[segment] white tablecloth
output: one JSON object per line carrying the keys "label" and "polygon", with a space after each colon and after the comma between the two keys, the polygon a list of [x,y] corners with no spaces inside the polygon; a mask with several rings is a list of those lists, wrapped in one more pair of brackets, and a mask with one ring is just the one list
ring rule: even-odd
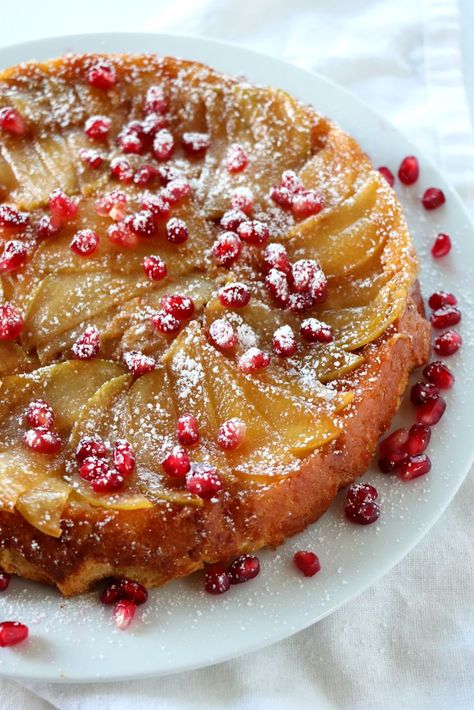
{"label": "white tablecloth", "polygon": [[[36,685],[27,687],[10,681],[0,681],[0,709],[59,707],[65,709],[178,708],[281,709],[292,708],[429,709],[451,708],[461,710],[474,707],[474,654],[472,512],[474,487],[472,475],[438,524],[402,563],[370,590],[313,627],[267,649],[215,667],[159,679],[136,682],[80,686]],[[178,0],[116,0],[99,3],[92,0],[70,3],[48,0],[22,0],[20,19],[15,5],[3,6],[0,40],[3,44],[48,34],[114,30],[140,30],[202,35],[235,41],[320,72],[351,89],[393,121],[441,164],[474,214],[474,153],[472,133],[463,82],[457,0],[232,0]]]}

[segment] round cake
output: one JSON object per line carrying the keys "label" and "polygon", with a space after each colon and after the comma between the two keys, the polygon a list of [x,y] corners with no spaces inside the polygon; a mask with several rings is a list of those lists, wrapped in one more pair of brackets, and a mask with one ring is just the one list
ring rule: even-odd
{"label": "round cake", "polygon": [[126,576],[151,587],[264,546],[277,546],[323,514],[341,488],[365,472],[380,436],[396,412],[411,369],[426,361],[430,338],[417,283],[417,258],[397,196],[358,145],[334,123],[282,91],[226,76],[198,63],[152,56],[82,55],[17,66],[0,74],[0,564],[7,572],[56,585],[64,595],[80,594],[101,578]]}

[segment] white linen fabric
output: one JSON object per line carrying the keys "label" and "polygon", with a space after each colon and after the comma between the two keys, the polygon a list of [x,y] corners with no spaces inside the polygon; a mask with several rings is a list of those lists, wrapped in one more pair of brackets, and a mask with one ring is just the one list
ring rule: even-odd
{"label": "white linen fabric", "polygon": [[[398,709],[402,706],[416,710],[466,709],[474,707],[474,620],[472,612],[474,568],[470,524],[474,485],[472,475],[438,524],[406,559],[367,592],[309,629],[264,650],[209,668],[158,679],[110,684],[70,685],[25,685],[0,680],[0,709],[41,708],[121,710],[131,707],[165,709],[227,708],[234,710],[305,708]],[[27,32],[12,31],[18,16],[3,17],[0,39],[4,44],[44,34],[65,34],[71,32],[141,30],[199,35],[237,42],[319,72],[345,86],[389,118],[440,164],[474,215],[474,145],[463,82],[457,0],[245,0],[180,0],[134,0],[132,9],[129,0],[99,3],[87,0],[65,7],[52,0],[24,0],[22,14],[30,19]],[[34,17],[48,19],[48,26],[37,31]]]}

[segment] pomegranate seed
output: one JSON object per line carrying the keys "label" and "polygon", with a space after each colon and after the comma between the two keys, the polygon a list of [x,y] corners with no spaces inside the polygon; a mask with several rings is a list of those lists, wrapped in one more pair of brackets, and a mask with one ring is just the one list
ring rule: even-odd
{"label": "pomegranate seed", "polygon": [[25,265],[27,258],[27,249],[24,243],[18,240],[11,240],[6,243],[0,261],[0,273],[10,273],[16,271]]}
{"label": "pomegranate seed", "polygon": [[315,318],[308,318],[301,323],[300,330],[301,336],[307,341],[311,343],[328,343],[334,340],[332,329],[329,325]]}
{"label": "pomegranate seed", "polygon": [[4,647],[13,646],[27,639],[29,632],[29,630],[27,626],[19,622],[6,621],[0,623],[0,647]]}
{"label": "pomegranate seed", "polygon": [[100,476],[107,475],[110,469],[108,463],[104,458],[100,458],[93,456],[87,456],[81,463],[79,467],[79,473],[80,477],[89,482],[91,482]]}
{"label": "pomegranate seed", "polygon": [[230,587],[230,581],[226,571],[210,570],[205,573],[205,592],[215,595],[224,593],[228,591]]}
{"label": "pomegranate seed", "polygon": [[249,215],[252,213],[254,206],[254,197],[252,192],[249,188],[243,187],[239,187],[234,190],[231,195],[231,209],[241,211],[247,215]]}
{"label": "pomegranate seed", "polygon": [[245,422],[238,418],[234,418],[227,420],[220,426],[217,437],[218,444],[220,448],[227,451],[231,451],[237,449],[242,443],[245,437],[247,428]]}
{"label": "pomegranate seed", "polygon": [[105,60],[99,60],[92,66],[88,70],[86,77],[89,84],[95,88],[102,90],[108,90],[114,87],[117,82],[117,74],[114,66]]}
{"label": "pomegranate seed", "polygon": [[170,314],[179,320],[185,320],[190,318],[194,314],[195,308],[193,300],[189,297],[177,294],[167,295],[162,297],[161,304],[163,311]]}
{"label": "pomegranate seed", "polygon": [[50,216],[44,215],[39,221],[36,226],[36,231],[38,239],[48,239],[56,236],[60,233],[62,229],[62,225],[55,224]]}
{"label": "pomegranate seed", "polygon": [[269,230],[266,224],[257,220],[249,220],[242,223],[238,226],[237,232],[239,236],[243,241],[256,246],[260,246],[267,242],[269,238]]}
{"label": "pomegranate seed", "polygon": [[11,135],[19,137],[24,136],[28,131],[28,127],[23,117],[15,108],[9,107],[0,108],[0,130]]}
{"label": "pomegranate seed", "polygon": [[237,232],[240,225],[248,221],[248,217],[244,211],[237,209],[232,209],[225,212],[220,220],[219,225],[225,230],[232,232]]}
{"label": "pomegranate seed", "polygon": [[185,132],[182,137],[182,144],[183,148],[188,155],[193,158],[202,157],[206,152],[210,146],[210,137],[207,133],[191,132]]}
{"label": "pomegranate seed", "polygon": [[215,468],[209,464],[197,463],[192,465],[191,469],[186,475],[186,481],[185,486],[187,491],[204,499],[209,499],[215,496],[222,488],[222,482]]}
{"label": "pomegranate seed", "polygon": [[294,355],[297,349],[297,342],[293,331],[289,325],[284,325],[275,330],[272,339],[272,344],[273,350],[279,357],[290,357]]}
{"label": "pomegranate seed", "polygon": [[167,222],[166,227],[166,236],[168,241],[174,244],[181,244],[187,241],[189,237],[189,230],[186,222],[178,218],[174,217]]}
{"label": "pomegranate seed", "polygon": [[101,604],[108,605],[114,604],[117,601],[122,598],[124,593],[120,583],[121,582],[113,581],[105,588],[100,597]]}
{"label": "pomegranate seed", "polygon": [[97,493],[112,493],[121,489],[123,485],[124,481],[123,477],[116,471],[110,468],[107,472],[92,479],[90,483],[93,490]]}
{"label": "pomegranate seed", "polygon": [[155,85],[149,87],[146,94],[145,107],[145,112],[148,113],[152,112],[160,114],[165,113],[168,108],[168,102],[163,91],[162,87]]}
{"label": "pomegranate seed", "polygon": [[374,523],[380,517],[380,507],[374,502],[368,502],[358,505],[348,504],[344,510],[346,518],[355,524],[365,525]]}
{"label": "pomegranate seed", "polygon": [[174,151],[175,146],[173,137],[169,130],[164,127],[155,134],[153,142],[153,152],[156,159],[161,161],[165,161],[170,159]]}
{"label": "pomegranate seed", "polygon": [[200,441],[200,437],[198,423],[195,417],[192,414],[186,413],[179,417],[177,424],[177,435],[179,443],[184,446],[191,446],[196,444]]}
{"label": "pomegranate seed", "polygon": [[242,249],[242,243],[239,237],[234,233],[230,231],[226,231],[219,235],[212,247],[211,251],[214,262],[219,266],[230,267],[238,258]]}
{"label": "pomegranate seed", "polygon": [[165,128],[168,124],[167,119],[162,115],[155,112],[150,112],[139,125],[140,125],[140,136],[150,141],[156,134],[160,129]]}
{"label": "pomegranate seed", "polygon": [[285,170],[282,174],[280,185],[288,190],[292,193],[298,193],[305,189],[298,175],[294,171],[290,170]]}
{"label": "pomegranate seed", "polygon": [[316,215],[323,209],[324,205],[323,201],[316,191],[312,190],[304,190],[294,195],[292,199],[291,210],[295,218],[301,219]]}
{"label": "pomegranate seed", "polygon": [[107,229],[107,236],[110,241],[120,247],[130,249],[135,248],[138,243],[138,236],[123,222],[110,225]]}
{"label": "pomegranate seed", "polygon": [[249,303],[251,296],[249,289],[244,283],[238,282],[232,282],[219,289],[218,296],[221,305],[228,308],[239,308],[244,307]]}
{"label": "pomegranate seed", "polygon": [[24,444],[29,448],[39,453],[51,455],[59,452],[61,448],[61,440],[57,433],[45,427],[37,427],[37,428],[27,430],[23,437]]}
{"label": "pomegranate seed", "polygon": [[241,355],[238,361],[238,366],[241,371],[247,374],[255,372],[268,367],[270,363],[270,356],[265,352],[256,347],[251,347]]}
{"label": "pomegranate seed", "polygon": [[102,216],[110,216],[115,221],[121,221],[126,215],[127,195],[123,192],[119,190],[114,190],[105,194],[95,202],[94,208],[97,213]]}
{"label": "pomegranate seed", "polygon": [[211,323],[209,330],[209,336],[212,344],[217,348],[221,350],[228,350],[234,348],[237,343],[237,336],[231,324],[224,319],[217,319]]}
{"label": "pomegranate seed", "polygon": [[404,451],[410,456],[415,456],[424,452],[428,446],[431,436],[431,429],[424,424],[416,423],[410,429],[408,435],[408,439],[404,446]]}
{"label": "pomegranate seed", "polygon": [[6,204],[0,204],[0,228],[5,228],[16,232],[23,231],[29,223],[30,219],[29,214],[24,212],[20,212]]}
{"label": "pomegranate seed", "polygon": [[120,133],[117,139],[117,144],[124,153],[129,154],[134,154],[139,155],[143,154],[145,147],[143,141],[140,137],[136,132],[125,129],[125,130]]}
{"label": "pomegranate seed", "polygon": [[432,294],[427,302],[432,310],[437,310],[444,306],[457,304],[457,298],[452,294],[448,292],[444,291],[439,291]]}
{"label": "pomegranate seed", "polygon": [[53,223],[61,225],[75,218],[78,212],[78,206],[76,202],[60,189],[56,189],[50,196],[49,201],[49,206],[51,213]]}
{"label": "pomegranate seed", "polygon": [[348,503],[354,505],[375,501],[378,497],[378,493],[375,487],[366,483],[354,483],[348,489],[346,498]]}
{"label": "pomegranate seed", "polygon": [[230,145],[227,152],[226,163],[227,171],[233,174],[239,173],[245,170],[249,163],[249,159],[244,149],[240,144],[235,143]]}
{"label": "pomegranate seed", "polygon": [[403,451],[405,445],[408,440],[408,431],[402,427],[394,431],[379,443],[379,452],[381,457],[384,458],[390,457],[391,454]]}
{"label": "pomegranate seed", "polygon": [[189,471],[191,467],[189,456],[185,450],[180,447],[176,446],[168,456],[163,460],[162,465],[165,472],[168,476],[175,478],[183,478]]}
{"label": "pomegranate seed", "polygon": [[263,262],[265,270],[268,271],[273,268],[274,268],[288,275],[291,271],[291,266],[286,249],[282,244],[274,243],[269,243],[266,247],[263,253]]}
{"label": "pomegranate seed", "polygon": [[247,582],[256,577],[260,571],[260,565],[259,560],[256,556],[249,554],[242,554],[237,559],[232,562],[227,571],[230,583],[233,585]]}
{"label": "pomegranate seed", "polygon": [[156,227],[153,213],[149,210],[141,210],[141,211],[128,216],[124,219],[123,224],[126,228],[133,232],[137,237],[148,238],[152,236],[156,233]]}
{"label": "pomegranate seed", "polygon": [[85,125],[85,132],[88,137],[96,141],[102,141],[106,140],[110,132],[112,125],[112,121],[108,116],[96,115],[87,119]]}
{"label": "pomegranate seed", "polygon": [[309,310],[313,307],[314,303],[312,296],[308,293],[291,293],[288,299],[288,307],[290,311],[297,314],[301,314]]}
{"label": "pomegranate seed", "polygon": [[167,219],[171,212],[171,207],[169,202],[162,197],[162,195],[147,195],[141,205],[142,208],[152,213],[156,219]]}
{"label": "pomegranate seed", "polygon": [[440,361],[434,361],[423,368],[423,374],[428,381],[433,383],[440,389],[450,389],[453,385],[455,380],[454,376],[448,367]]}
{"label": "pomegranate seed", "polygon": [[163,279],[167,276],[167,268],[166,264],[160,256],[154,255],[150,255],[145,257],[144,258],[142,264],[145,275],[151,280],[155,281],[159,281]]}
{"label": "pomegranate seed", "polygon": [[162,192],[163,199],[167,200],[170,204],[175,205],[187,198],[191,195],[192,191],[190,183],[181,178],[174,179],[169,182]]}
{"label": "pomegranate seed", "polygon": [[322,271],[317,261],[310,259],[302,259],[295,262],[291,267],[292,288],[297,292],[310,292],[313,280],[318,277]]}
{"label": "pomegranate seed", "polygon": [[433,210],[439,207],[445,203],[446,199],[444,194],[441,189],[435,188],[428,188],[424,193],[422,197],[422,203],[423,207],[427,210]]}
{"label": "pomegranate seed", "polygon": [[111,161],[110,166],[110,173],[111,177],[117,179],[119,182],[128,183],[132,182],[134,175],[134,171],[128,160],[124,158],[120,157],[116,157]]}
{"label": "pomegranate seed", "polygon": [[83,257],[91,255],[97,250],[99,243],[99,236],[93,229],[82,229],[77,232],[72,239],[70,245],[70,249],[76,254]]}
{"label": "pomegranate seed", "polygon": [[32,427],[37,428],[41,427],[47,429],[52,429],[55,419],[54,411],[51,406],[41,399],[37,399],[30,402],[26,408],[24,413],[24,417],[27,424]]}
{"label": "pomegranate seed", "polygon": [[455,353],[460,347],[462,343],[461,335],[456,331],[451,329],[440,335],[435,338],[433,348],[438,355],[445,356],[449,356]]}
{"label": "pomegranate seed", "polygon": [[283,209],[287,210],[291,209],[293,201],[294,196],[292,191],[285,187],[281,185],[273,185],[270,191],[270,198],[279,206]]}
{"label": "pomegranate seed", "polygon": [[135,377],[139,377],[155,369],[156,367],[156,363],[154,359],[138,351],[130,351],[125,353],[123,357],[124,362],[127,368]]}
{"label": "pomegranate seed", "polygon": [[117,601],[114,608],[113,615],[115,625],[118,629],[123,630],[130,626],[135,616],[137,606],[136,606],[135,602],[130,599],[122,599]]}
{"label": "pomegranate seed", "polygon": [[97,151],[92,149],[81,149],[79,152],[79,156],[82,162],[87,166],[92,169],[97,169],[103,164],[104,160],[103,156]]}
{"label": "pomegranate seed", "polygon": [[170,314],[163,311],[157,311],[152,317],[152,326],[157,332],[168,335],[169,334],[173,334],[179,331],[181,327],[180,321]]}
{"label": "pomegranate seed", "polygon": [[8,588],[11,576],[11,575],[2,569],[0,567],[0,592],[4,591]]}
{"label": "pomegranate seed", "polygon": [[93,436],[88,436],[81,439],[76,449],[75,455],[77,463],[82,463],[87,457],[105,458],[108,452],[107,447],[103,440],[94,434]]}
{"label": "pomegranate seed", "polygon": [[23,330],[24,322],[23,318],[19,310],[9,302],[5,302],[0,305],[0,341],[5,340],[15,340]]}
{"label": "pomegranate seed", "polygon": [[394,186],[395,178],[393,174],[390,170],[390,169],[384,166],[382,166],[378,168],[379,173],[384,177],[388,184],[392,187]]}
{"label": "pomegranate seed", "polygon": [[302,571],[305,577],[313,577],[321,568],[319,559],[316,554],[310,551],[298,551],[294,554],[293,559],[294,563],[299,570]]}
{"label": "pomegranate seed", "polygon": [[434,328],[440,329],[455,325],[459,323],[461,319],[461,312],[456,306],[443,306],[432,313],[430,320]]}
{"label": "pomegranate seed", "polygon": [[148,164],[144,164],[134,173],[133,182],[137,185],[142,187],[147,185],[158,177],[159,174],[157,169],[153,166]]}
{"label": "pomegranate seed", "polygon": [[421,452],[420,454],[411,456],[400,466],[399,473],[400,478],[405,481],[411,480],[420,476],[427,474],[431,469],[431,462],[428,456]]}
{"label": "pomegranate seed", "polygon": [[403,451],[394,451],[387,456],[379,459],[378,464],[380,471],[383,473],[389,474],[397,472],[402,463],[406,460],[408,455]]}
{"label": "pomegranate seed", "polygon": [[115,441],[113,449],[113,461],[115,468],[120,475],[124,477],[127,477],[132,474],[135,469],[136,461],[136,455],[130,443],[124,439],[119,439]]}
{"label": "pomegranate seed", "polygon": [[128,578],[120,578],[119,585],[125,598],[130,600],[137,605],[144,604],[148,598],[148,591],[143,585],[136,581]]}
{"label": "pomegranate seed", "polygon": [[435,258],[440,258],[446,256],[451,250],[452,244],[449,235],[440,232],[437,236],[431,249],[432,256]]}
{"label": "pomegranate seed", "polygon": [[417,158],[414,156],[406,156],[402,161],[398,171],[398,176],[401,182],[406,185],[411,185],[415,183],[418,179],[419,175],[419,164]]}
{"label": "pomegranate seed", "polygon": [[439,396],[438,399],[430,401],[418,407],[416,411],[416,416],[417,422],[429,426],[435,425],[442,417],[446,408],[446,403],[443,397]]}
{"label": "pomegranate seed", "polygon": [[265,278],[265,284],[270,294],[277,305],[281,308],[285,308],[288,303],[290,292],[288,281],[286,274],[276,268],[272,268],[267,274]]}
{"label": "pomegranate seed", "polygon": [[435,400],[439,397],[439,390],[433,383],[428,383],[418,382],[411,388],[410,399],[415,406],[419,406],[427,402]]}

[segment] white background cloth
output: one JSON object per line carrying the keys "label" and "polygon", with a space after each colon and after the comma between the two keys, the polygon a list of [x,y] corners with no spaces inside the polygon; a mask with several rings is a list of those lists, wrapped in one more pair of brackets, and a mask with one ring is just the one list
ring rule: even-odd
{"label": "white background cloth", "polygon": [[[472,474],[442,519],[413,552],[372,589],[311,628],[265,650],[207,669],[148,681],[80,686],[24,685],[0,680],[0,710],[58,707],[62,709],[189,708],[227,708],[238,710],[302,708],[399,709],[462,710],[474,707],[474,654],[472,512],[474,487]],[[438,0],[178,0],[83,0],[69,4],[59,0],[23,0],[20,5],[3,3],[0,27],[0,45],[48,35],[96,31],[152,31],[201,35],[234,41],[318,71],[344,85],[382,112],[431,155],[446,172],[474,214],[474,153],[468,103],[474,116],[474,49],[468,27],[474,28],[474,4],[469,0]]]}

